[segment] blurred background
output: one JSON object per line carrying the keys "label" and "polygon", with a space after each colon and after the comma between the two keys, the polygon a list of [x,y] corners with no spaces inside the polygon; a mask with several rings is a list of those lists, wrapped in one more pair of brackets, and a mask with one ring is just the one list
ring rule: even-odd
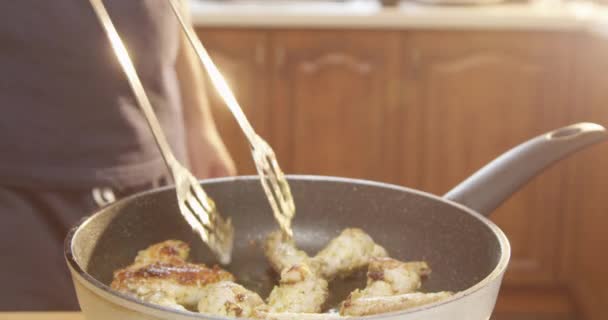
{"label": "blurred background", "polygon": [[[193,16],[198,34],[229,81],[257,131],[273,145],[285,172],[342,176],[378,180],[420,189],[441,195],[508,148],[544,132],[583,120],[608,125],[608,1],[482,0],[354,1],[260,0],[192,1]],[[607,318],[608,288],[608,220],[607,177],[608,144],[580,153],[546,171],[496,211],[492,217],[507,234],[513,246],[513,256],[496,311],[495,320],[596,320]],[[213,98],[214,116],[241,174],[255,173],[247,144],[231,115],[217,96]]]}

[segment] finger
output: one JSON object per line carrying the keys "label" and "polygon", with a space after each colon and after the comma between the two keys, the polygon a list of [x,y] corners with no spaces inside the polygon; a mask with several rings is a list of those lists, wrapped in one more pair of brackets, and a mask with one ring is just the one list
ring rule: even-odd
{"label": "finger", "polygon": [[232,176],[236,174],[236,171],[233,166],[232,169],[229,165],[223,164],[215,164],[210,166],[208,174],[209,178],[216,178],[221,177]]}

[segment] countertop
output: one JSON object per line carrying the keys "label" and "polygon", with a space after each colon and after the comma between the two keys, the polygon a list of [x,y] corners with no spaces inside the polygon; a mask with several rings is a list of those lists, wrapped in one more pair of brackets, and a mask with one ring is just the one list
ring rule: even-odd
{"label": "countertop", "polygon": [[511,3],[471,6],[444,6],[428,5],[407,1],[395,7],[383,7],[375,1],[365,0],[353,0],[342,3],[317,1],[305,3],[296,1],[270,2],[263,4],[258,1],[245,0],[230,2],[219,2],[207,0],[191,0],[192,17],[195,25],[210,27],[306,28],[387,29],[498,29],[550,30],[571,31],[579,30],[603,33],[608,33],[608,6],[585,1],[536,0],[526,3]]}
{"label": "countertop", "polygon": [[10,313],[0,312],[0,320],[85,320],[84,316],[79,312],[20,312]]}

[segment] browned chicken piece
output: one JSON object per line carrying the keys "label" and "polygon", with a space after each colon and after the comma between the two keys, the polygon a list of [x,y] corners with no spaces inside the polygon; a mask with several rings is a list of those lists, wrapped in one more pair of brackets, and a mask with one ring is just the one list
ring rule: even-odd
{"label": "browned chicken piece", "polygon": [[319,276],[316,270],[311,269],[311,258],[303,251],[298,249],[292,239],[287,239],[281,231],[276,231],[269,234],[264,245],[264,251],[274,270],[281,274],[279,286],[275,286],[267,299],[268,307],[264,309],[257,310],[264,313],[264,317],[270,317],[270,315],[288,312],[298,316],[302,313],[313,313],[320,312],[328,294],[328,285],[326,280]]}
{"label": "browned chicken piece", "polygon": [[139,251],[134,263],[129,267],[136,268],[141,266],[159,262],[168,263],[185,262],[189,255],[190,249],[189,245],[183,241],[175,240],[167,240],[150,246],[144,250]]}
{"label": "browned chicken piece", "polygon": [[265,308],[264,302],[258,294],[247,289],[240,285],[233,282],[225,281],[211,284],[202,289],[202,297],[198,304],[198,311],[205,314],[228,317],[243,318],[251,318],[256,317],[256,309],[260,307]]}
{"label": "browned chicken piece", "polygon": [[338,314],[320,313],[291,313],[287,312],[281,313],[275,313],[263,311],[258,311],[257,315],[257,319],[268,320],[329,320],[346,319],[349,317],[345,317]]}
{"label": "browned chicken piece", "polygon": [[204,265],[185,262],[189,252],[189,246],[181,241],[170,240],[165,242],[153,245],[147,249],[139,252],[134,264],[115,272],[111,287],[115,290],[138,298],[144,301],[178,309],[195,307],[202,296],[202,288],[209,284],[221,281],[234,281],[233,275],[217,267],[210,268]]}
{"label": "browned chicken piece", "polygon": [[275,287],[270,294],[268,298],[268,312],[275,313],[289,312],[292,313],[317,313],[321,311],[321,308],[328,296],[328,282],[314,273],[305,265],[295,265],[282,271],[281,276],[280,285]]}
{"label": "browned chicken piece", "polygon": [[341,277],[345,277],[358,269],[365,267],[373,257],[386,257],[387,253],[385,249],[374,242],[372,238],[360,229],[351,228],[345,230],[337,237],[331,240],[329,244],[314,257],[310,258],[304,251],[298,249],[292,239],[286,239],[280,231],[272,232],[267,238],[264,247],[264,251],[274,270],[279,272],[294,265],[308,265],[313,273],[318,273],[327,280],[331,280],[337,276]]}
{"label": "browned chicken piece", "polygon": [[[267,320],[322,320],[339,319],[344,318],[337,314],[333,314],[286,312],[271,311],[272,308],[265,304],[263,300],[255,293],[233,282],[224,281],[209,285],[204,288],[204,294],[198,305],[198,312],[206,314],[226,317],[245,318],[251,318]],[[302,297],[298,295],[294,295],[295,291],[287,292],[283,291],[280,305],[285,306],[289,299],[293,299],[290,303],[301,303],[297,300]],[[313,300],[306,300],[301,302],[305,304]],[[276,299],[271,302],[277,307]],[[282,291],[287,289],[284,285]],[[292,306],[291,309],[296,310]]]}
{"label": "browned chicken piece", "polygon": [[304,265],[311,266],[310,258],[304,251],[297,249],[295,242],[291,239],[287,239],[281,231],[277,230],[269,234],[264,244],[264,252],[272,267],[277,273],[281,273],[284,270],[296,265]]}
{"label": "browned chicken piece", "polygon": [[414,292],[420,288],[422,283],[422,278],[428,276],[431,271],[426,262],[403,262],[389,258],[373,258],[368,266],[367,281],[367,287],[362,290],[357,290],[351,294],[352,298],[394,295]]}
{"label": "browned chicken piece", "polygon": [[361,229],[351,228],[344,230],[339,236],[330,241],[330,243],[312,259],[313,269],[319,270],[320,274],[326,279],[330,280],[338,276],[343,277],[350,275],[353,272],[368,265],[369,261],[373,258],[378,257],[386,257],[387,253],[384,248],[376,244],[372,238]]}
{"label": "browned chicken piece", "polygon": [[[113,289],[131,295],[148,302],[182,310],[198,308],[199,312],[217,316],[274,320],[328,320],[370,315],[402,310],[438,301],[451,296],[451,292],[427,293],[415,293],[420,288],[422,279],[432,271],[425,262],[402,262],[388,258],[385,249],[375,243],[366,233],[359,229],[346,229],[312,259],[303,251],[296,248],[294,241],[285,239],[280,231],[269,234],[264,247],[265,252],[275,270],[281,270],[280,284],[271,291],[266,304],[259,295],[234,282],[234,276],[218,267],[209,268],[204,265],[186,262],[190,248],[186,243],[174,240],[159,243],[139,252],[133,264],[114,273],[114,279],[111,285]],[[365,289],[354,291],[342,305],[339,314],[321,314],[321,309],[328,295],[328,279],[346,276],[355,270],[368,265],[368,281]]]}
{"label": "browned chicken piece", "polygon": [[366,288],[362,290],[358,289],[351,293],[347,299],[343,302],[339,313],[344,316],[362,316],[403,310],[434,302],[452,295],[448,292],[432,293],[427,294],[416,292],[421,286],[422,278],[427,276],[432,272],[426,262],[403,262],[389,258],[374,258],[370,263],[368,269],[368,279]]}
{"label": "browned chicken piece", "polygon": [[428,304],[440,301],[449,298],[453,294],[450,292],[426,293],[415,292],[417,293],[409,293],[391,296],[371,297],[367,297],[345,302],[341,309],[341,315],[346,316],[365,316],[391,312],[400,311]]}

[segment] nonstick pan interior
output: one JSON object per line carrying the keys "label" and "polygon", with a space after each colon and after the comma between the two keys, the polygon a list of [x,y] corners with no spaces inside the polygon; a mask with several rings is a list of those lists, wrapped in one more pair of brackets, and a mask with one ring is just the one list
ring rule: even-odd
{"label": "nonstick pan interior", "polygon": [[[387,249],[391,257],[402,260],[426,260],[432,268],[432,274],[424,284],[422,291],[465,290],[488,276],[498,265],[501,255],[501,245],[494,225],[468,210],[431,195],[395,186],[357,180],[321,177],[294,176],[289,178],[297,209],[294,228],[297,245],[313,255],[343,229],[349,227],[360,227]],[[72,249],[76,262],[103,286],[111,282],[113,271],[130,264],[138,251],[154,243],[170,239],[184,240],[192,245],[191,258],[194,262],[216,263],[211,254],[180,216],[177,208],[174,188],[165,188],[144,193],[118,202],[106,208],[83,224],[73,235]],[[227,267],[241,283],[265,297],[276,283],[276,278],[264,257],[261,244],[266,234],[277,227],[258,180],[254,177],[213,180],[202,185],[215,201],[222,213],[232,218],[236,231],[235,245],[232,264]],[[331,305],[343,298],[351,289],[363,283],[356,279],[347,281],[337,281],[330,284]]]}

